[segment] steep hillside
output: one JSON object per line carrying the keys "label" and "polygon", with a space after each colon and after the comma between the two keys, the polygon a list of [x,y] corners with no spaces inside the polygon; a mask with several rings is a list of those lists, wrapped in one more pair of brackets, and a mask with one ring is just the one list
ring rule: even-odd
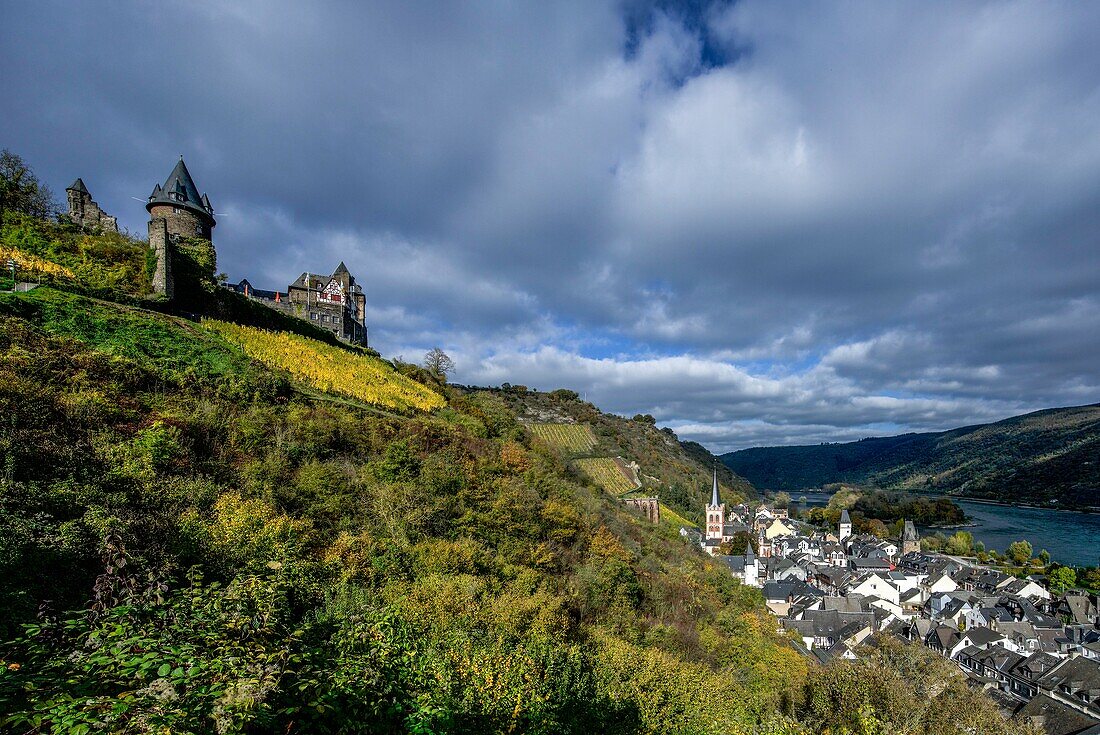
{"label": "steep hillside", "polygon": [[793,491],[835,482],[858,483],[893,489],[939,492],[962,496],[1036,503],[1056,503],[1075,507],[1100,505],[1100,405],[1044,410],[994,423],[940,432],[867,439],[852,443],[806,446],[754,448],[723,455],[723,462],[761,488]]}
{"label": "steep hillside", "polygon": [[604,413],[569,390],[546,392],[529,391],[522,386],[490,391],[506,401],[525,426],[536,436],[550,439],[549,445],[574,466],[583,470],[586,458],[602,458],[616,461],[622,469],[623,484],[613,480],[622,495],[633,485],[635,494],[659,497],[662,504],[693,523],[701,523],[704,507],[710,497],[713,469],[718,468],[720,488],[724,499],[731,502],[757,497],[754,487],[742,477],[731,471],[701,445],[693,442],[681,442],[671,430],[657,428],[649,417],[641,416],[631,419]]}
{"label": "steep hillside", "polygon": [[[48,287],[0,297],[0,731],[29,733],[748,733],[767,735],[855,732],[1022,735],[999,717],[991,701],[969,690],[953,667],[922,648],[887,643],[858,662],[820,668],[780,636],[758,593],[683,541],[674,524],[649,524],[572,461],[587,457],[593,476],[639,463],[640,484],[692,510],[706,496],[707,458],[649,423],[608,416],[570,394],[456,389],[413,368],[307,336],[259,332],[267,316],[216,290],[184,307],[145,298],[138,287],[116,293],[61,275]],[[34,256],[75,266],[80,254],[48,241]],[[90,262],[106,262],[90,235],[81,244]],[[323,369],[285,359],[287,343]],[[752,491],[724,470],[727,493]],[[535,423],[588,427],[539,432]]]}

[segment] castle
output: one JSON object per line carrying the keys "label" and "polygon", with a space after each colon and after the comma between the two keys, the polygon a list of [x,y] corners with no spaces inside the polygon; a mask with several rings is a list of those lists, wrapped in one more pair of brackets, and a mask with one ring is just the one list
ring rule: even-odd
{"label": "castle", "polygon": [[[150,217],[148,224],[148,242],[156,260],[152,281],[154,292],[171,301],[175,294],[175,272],[180,264],[180,249],[197,241],[206,245],[212,253],[212,232],[217,223],[209,196],[200,193],[181,156],[163,185],[156,183],[145,204]],[[366,298],[362,288],[342,262],[330,276],[305,272],[282,292],[255,289],[247,279],[226,287],[268,307],[311,322],[345,341],[367,346],[367,329],[365,323]],[[82,227],[117,232],[117,219],[106,214],[92,198],[83,181],[79,177],[67,190],[70,220]]]}
{"label": "castle", "polygon": [[342,261],[330,276],[304,272],[282,292],[257,289],[245,278],[237,284],[227,284],[227,288],[259,302],[266,306],[310,321],[314,324],[333,333],[339,339],[364,346],[368,344],[365,320],[365,293]]}

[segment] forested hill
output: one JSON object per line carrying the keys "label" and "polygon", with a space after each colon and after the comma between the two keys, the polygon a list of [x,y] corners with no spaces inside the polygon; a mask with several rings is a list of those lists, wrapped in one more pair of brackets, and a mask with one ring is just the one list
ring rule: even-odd
{"label": "forested hill", "polygon": [[796,491],[839,481],[895,489],[941,492],[954,495],[1030,503],[1055,502],[1065,507],[1100,506],[1100,404],[1085,406],[1044,410],[989,424],[966,427],[943,432],[911,434],[846,443],[805,446],[752,448],[723,455],[722,462],[761,489]]}

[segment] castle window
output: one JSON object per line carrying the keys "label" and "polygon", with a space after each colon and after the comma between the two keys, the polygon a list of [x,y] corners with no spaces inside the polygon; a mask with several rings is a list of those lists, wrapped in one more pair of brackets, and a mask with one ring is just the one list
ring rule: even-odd
{"label": "castle window", "polygon": [[310,315],[311,320],[315,320],[315,322],[318,318],[318,314],[315,312],[311,312]]}

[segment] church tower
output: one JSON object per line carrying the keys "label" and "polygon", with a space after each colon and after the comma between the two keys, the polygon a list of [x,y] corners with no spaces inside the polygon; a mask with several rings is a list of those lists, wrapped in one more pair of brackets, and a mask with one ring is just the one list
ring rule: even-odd
{"label": "church tower", "polygon": [[715,539],[720,543],[723,538],[725,515],[725,504],[721,502],[716,467],[714,471],[711,502],[706,507],[706,540]]}
{"label": "church tower", "polygon": [[157,265],[153,280],[154,291],[169,298],[173,297],[172,254],[173,244],[181,238],[197,238],[212,241],[212,230],[216,224],[213,208],[206,194],[200,194],[181,157],[163,185],[157,184],[148,198],[146,209],[150,213],[149,230],[149,246],[156,252]]}

